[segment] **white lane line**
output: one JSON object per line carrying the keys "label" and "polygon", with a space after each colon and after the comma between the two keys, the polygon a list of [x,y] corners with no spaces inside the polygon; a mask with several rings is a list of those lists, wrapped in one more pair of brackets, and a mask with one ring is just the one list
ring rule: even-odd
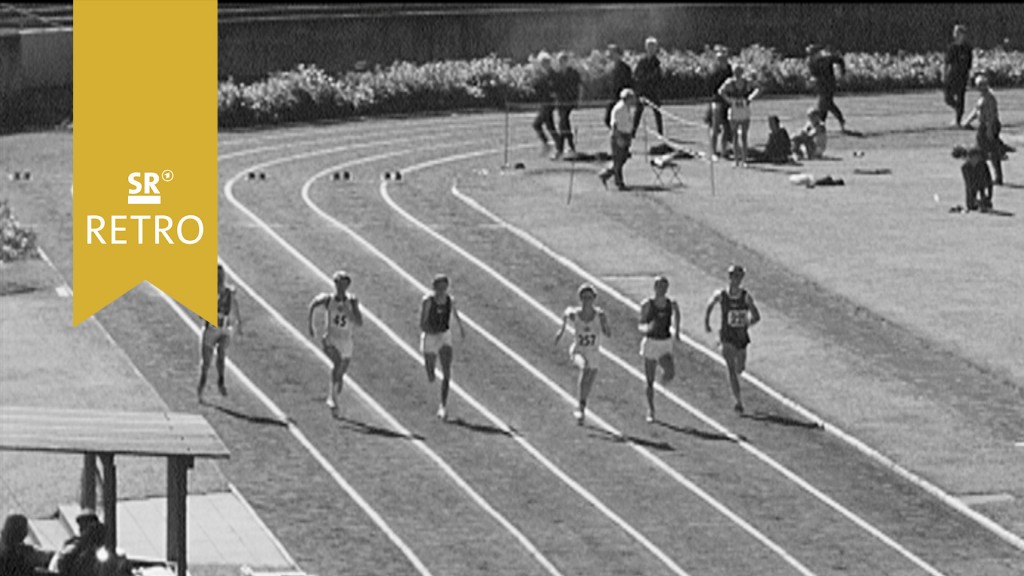
{"label": "white lane line", "polygon": [[[485,499],[444,460],[423,441],[406,428],[356,382],[346,374],[345,381],[355,393],[395,430],[405,436],[433,462],[483,510],[509,532],[546,571],[553,576],[563,575],[523,533]],[[234,185],[248,170],[238,173],[228,181],[224,188],[225,196],[239,209],[283,247],[286,251],[312,271],[328,285],[333,286],[331,278],[277,234],[273,229],[235,198],[233,191]],[[284,327],[300,342],[314,353],[329,368],[332,364],[326,354],[297,329],[240,277],[229,271],[237,282],[280,324]],[[383,323],[364,305],[361,309],[364,316],[383,328]],[[323,173],[350,165],[371,160],[364,158],[333,167]],[[418,360],[420,356],[409,346],[406,351]],[[410,153],[409,149],[390,154]],[[391,331],[388,336],[398,337]],[[458,390],[453,381],[452,388]]]}
{"label": "white lane line", "polygon": [[[537,460],[560,480],[616,524],[656,557],[676,574],[685,576],[686,572],[658,547],[588,490],[561,469],[505,422],[467,392],[454,379],[450,381],[450,388],[461,398],[497,427],[503,430],[518,443],[528,453]],[[371,244],[343,224],[328,215],[312,202],[309,195],[313,182],[329,173],[332,169],[327,169],[311,177],[302,187],[302,196],[307,205],[330,223],[349,235],[367,250],[384,261],[405,279],[415,286],[421,293],[429,291],[428,287],[417,280],[410,274],[396,264]],[[400,336],[373,314],[363,310],[365,316],[386,334],[413,359],[419,362],[421,357],[417,350],[402,340]],[[462,317],[470,327],[489,335],[470,318]],[[460,156],[466,158],[493,153],[489,151],[468,153]],[[317,272],[327,281],[331,280],[313,264],[310,262],[306,265]],[[294,253],[305,262],[309,261],[296,250]],[[531,145],[521,145],[514,148],[523,148]]]}
{"label": "white lane line", "polygon": [[[604,420],[594,414],[592,420],[610,433],[623,439],[635,450],[660,469],[760,542],[802,574],[809,575],[814,573],[784,549],[727,507],[644,447],[631,440]],[[468,316],[463,314],[463,320],[504,353],[533,375],[570,404],[575,405],[575,399],[551,379],[538,370],[524,358],[492,335]],[[404,278],[422,291],[428,291],[427,287],[420,283],[397,264],[360,236],[319,208],[308,198],[308,191],[304,189],[303,197],[310,208],[356,240]],[[440,164],[454,162],[472,157],[496,153],[492,150],[442,158],[405,168],[403,172],[410,173]],[[434,232],[406,214],[401,208],[394,205],[387,193],[387,182],[381,182],[381,193],[385,200],[414,223],[433,234]]]}
{"label": "white lane line", "polygon": [[[825,504],[933,576],[942,576],[939,571],[871,524],[812,485],[800,476],[766,454],[699,409],[665,388],[659,383],[655,388],[674,403],[735,442],[746,451]],[[421,222],[395,203],[386,190],[386,186],[382,184],[381,193],[387,203],[404,218],[458,254],[478,267],[556,324],[560,324],[561,318],[489,265]],[[602,346],[599,352],[640,381],[646,383],[645,375],[638,369]],[[458,189],[453,186],[452,193],[457,193]],[[639,312],[639,307],[630,307]]]}
{"label": "white lane line", "polygon": [[[1024,539],[968,506],[951,494],[898,464],[846,431],[822,418],[794,400],[777,391],[749,372],[744,372],[741,377],[772,398],[856,449],[892,472],[922,489],[963,515],[971,519],[1017,549],[1024,551]],[[525,231],[498,216],[453,186],[452,194],[472,208],[569,269],[628,307],[638,313],[641,307],[616,289],[563,255],[555,251]],[[682,342],[724,367],[725,363],[721,356],[687,335],[681,334]],[[658,391],[671,398],[674,394],[657,384]],[[1017,445],[1024,447],[1024,441]]]}
{"label": "white lane line", "polygon": [[[431,576],[430,571],[413,551],[397,534],[380,515],[355,489],[289,418],[229,357],[226,362],[227,367],[249,392],[259,400],[277,419],[286,424],[289,431],[343,490],[368,516],[403,554],[422,576]],[[186,325],[197,337],[201,337],[201,328],[177,302],[152,285],[146,284],[166,302]],[[239,284],[243,284],[242,280],[230,270],[226,262],[221,261],[228,273],[232,275]]]}

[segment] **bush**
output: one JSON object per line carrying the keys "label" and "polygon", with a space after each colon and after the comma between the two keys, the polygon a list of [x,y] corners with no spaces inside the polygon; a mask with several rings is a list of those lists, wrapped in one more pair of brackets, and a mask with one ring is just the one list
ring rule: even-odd
{"label": "bush", "polygon": [[0,261],[7,262],[18,260],[39,258],[36,242],[36,235],[34,231],[22,227],[15,218],[9,204],[8,200],[4,199],[0,201],[0,240],[2,240],[2,248],[0,248]]}
{"label": "bush", "polygon": [[[538,71],[534,55],[522,64],[492,55],[468,61],[445,61],[420,64],[401,62],[363,72],[350,72],[334,77],[313,65],[300,65],[292,70],[272,73],[267,79],[244,85],[229,79],[219,84],[219,126],[234,127],[400,113],[411,113],[476,108],[502,108],[508,103],[536,102],[545,98],[532,89]],[[838,82],[841,90],[856,92],[880,92],[941,87],[944,54],[936,52],[925,54],[884,54],[850,53],[843,56],[847,72]],[[741,63],[766,94],[802,94],[812,91],[805,59],[782,56],[772,48],[753,45],[745,48],[732,60]],[[707,47],[703,52],[663,51],[660,55],[664,77],[662,98],[666,100],[705,98],[712,92],[707,79],[715,57]],[[974,51],[975,72],[988,71],[994,86],[1024,86],[1024,52],[1007,52],[1001,48]],[[608,70],[611,65],[604,53],[596,50],[585,56],[571,57],[581,75],[587,100],[611,98]],[[623,59],[633,68],[643,54],[628,52]]]}

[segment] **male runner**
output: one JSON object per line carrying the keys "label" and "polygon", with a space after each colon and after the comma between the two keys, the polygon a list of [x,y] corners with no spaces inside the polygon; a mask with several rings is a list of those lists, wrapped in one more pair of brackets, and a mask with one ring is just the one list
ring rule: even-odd
{"label": "male runner", "polygon": [[222,264],[218,264],[218,321],[216,326],[204,321],[204,326],[201,338],[201,372],[197,390],[198,402],[203,403],[203,395],[211,359],[215,349],[217,353],[216,363],[218,372],[217,386],[222,397],[227,395],[224,378],[227,350],[236,328],[239,335],[242,335],[242,321],[234,287],[226,285],[225,271]]}
{"label": "male runner", "polygon": [[354,350],[352,329],[353,325],[362,326],[363,320],[357,297],[346,293],[351,284],[351,277],[345,271],[338,271],[333,276],[335,287],[335,293],[323,292],[314,297],[309,306],[308,323],[308,331],[311,338],[316,338],[313,327],[313,316],[316,309],[322,306],[326,312],[323,334],[320,339],[323,350],[331,360],[333,364],[331,379],[328,388],[328,394],[325,402],[333,416],[337,417],[338,403],[338,395],[341,391],[345,374],[349,366]]}
{"label": "male runner", "polygon": [[[655,422],[654,393],[654,383],[658,364],[662,367],[662,384],[668,384],[674,377],[673,340],[680,340],[680,311],[677,302],[667,297],[669,282],[665,276],[657,276],[654,282],[654,296],[644,300],[641,306],[638,329],[644,336],[641,342],[640,354],[644,359],[645,374],[647,383],[646,394],[648,406],[646,421],[650,423]],[[674,338],[672,329],[673,323],[675,327]]]}
{"label": "male runner", "polygon": [[433,293],[425,295],[422,300],[420,321],[421,335],[421,345],[428,382],[434,383],[436,361],[440,356],[442,375],[440,403],[436,416],[443,421],[447,420],[447,404],[453,356],[452,337],[450,329],[450,321],[453,317],[458,323],[461,338],[465,340],[465,331],[455,305],[455,300],[448,292],[450,281],[446,275],[436,275],[432,283]]}
{"label": "male runner", "polygon": [[555,337],[556,345],[560,340],[568,323],[572,322],[575,334],[575,339],[569,349],[570,357],[579,370],[578,391],[578,406],[573,414],[579,426],[584,423],[587,400],[595,380],[599,366],[599,349],[602,335],[611,337],[605,312],[593,305],[597,295],[595,289],[592,285],[585,283],[577,290],[581,305],[577,307],[570,306],[564,311],[562,324]]}
{"label": "male runner", "polygon": [[760,321],[760,314],[750,293],[740,286],[745,274],[743,266],[733,265],[728,268],[729,286],[714,293],[708,303],[704,321],[706,331],[711,333],[710,318],[712,311],[717,304],[721,310],[721,326],[719,334],[723,357],[727,365],[729,382],[735,402],[734,409],[738,414],[742,414],[744,410],[740,394],[739,377],[745,369],[747,347],[750,342],[748,329]]}

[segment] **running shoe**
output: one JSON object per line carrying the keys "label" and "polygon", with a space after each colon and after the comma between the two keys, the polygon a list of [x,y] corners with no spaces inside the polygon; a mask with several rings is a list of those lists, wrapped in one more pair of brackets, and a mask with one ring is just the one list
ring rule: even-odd
{"label": "running shoe", "polygon": [[442,420],[443,421],[447,421],[447,411],[445,406],[441,405],[438,410],[436,415],[438,419]]}
{"label": "running shoe", "polygon": [[573,411],[573,415],[578,425],[583,425],[585,417],[584,413],[581,409],[577,409]]}

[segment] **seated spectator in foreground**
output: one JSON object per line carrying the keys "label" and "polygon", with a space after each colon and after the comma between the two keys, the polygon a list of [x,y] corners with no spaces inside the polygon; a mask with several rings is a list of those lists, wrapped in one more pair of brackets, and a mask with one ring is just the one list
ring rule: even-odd
{"label": "seated spectator in foreground", "polygon": [[967,211],[979,210],[983,212],[989,212],[992,208],[993,180],[981,148],[973,147],[965,152],[962,147],[957,147],[952,151],[955,158],[967,158],[961,167],[965,188],[966,198],[965,205]]}
{"label": "seated spectator in foreground", "polygon": [[98,576],[101,565],[98,555],[99,550],[104,546],[106,527],[92,510],[85,510],[75,518],[79,528],[79,535],[71,538],[65,542],[62,548],[54,557],[49,566],[50,571],[56,572],[62,576]]}
{"label": "seated spectator in foreground", "polygon": [[11,514],[6,519],[0,535],[0,575],[7,576],[34,576],[37,568],[46,568],[53,552],[42,551],[24,542],[28,534],[28,519],[22,514]]}
{"label": "seated spectator in foreground", "polygon": [[808,122],[800,133],[792,138],[793,153],[799,158],[818,159],[823,157],[827,144],[827,135],[821,112],[816,108],[810,108],[808,112]]}
{"label": "seated spectator in foreground", "polygon": [[788,131],[781,124],[779,117],[775,115],[768,116],[768,122],[770,131],[767,143],[764,150],[752,149],[748,151],[748,156],[751,162],[785,164],[791,162],[792,145]]}

